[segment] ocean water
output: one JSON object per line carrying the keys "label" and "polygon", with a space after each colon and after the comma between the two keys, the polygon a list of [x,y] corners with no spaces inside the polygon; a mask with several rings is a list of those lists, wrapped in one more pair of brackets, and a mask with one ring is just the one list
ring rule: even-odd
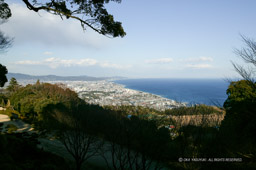
{"label": "ocean water", "polygon": [[158,95],[166,98],[175,100],[179,102],[185,102],[189,104],[202,104],[222,106],[224,102],[227,98],[226,91],[228,87],[229,83],[227,81],[220,79],[125,79],[121,80],[117,80],[113,82],[124,85],[127,88],[133,89]]}

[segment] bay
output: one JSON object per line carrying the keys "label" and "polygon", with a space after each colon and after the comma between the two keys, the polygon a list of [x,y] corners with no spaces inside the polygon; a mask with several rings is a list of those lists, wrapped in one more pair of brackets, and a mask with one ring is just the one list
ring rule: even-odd
{"label": "bay", "polygon": [[227,98],[226,91],[228,87],[229,83],[222,79],[124,79],[120,80],[117,80],[113,82],[124,85],[127,88],[137,90],[154,94],[170,99],[175,100],[179,102],[185,102],[189,104],[200,104],[213,105],[222,106],[224,102]]}

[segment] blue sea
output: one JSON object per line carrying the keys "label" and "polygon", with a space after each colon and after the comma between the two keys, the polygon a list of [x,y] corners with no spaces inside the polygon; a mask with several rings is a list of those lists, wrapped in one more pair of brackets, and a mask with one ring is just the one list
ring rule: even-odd
{"label": "blue sea", "polygon": [[228,87],[229,83],[227,81],[220,79],[125,79],[121,80],[117,80],[113,82],[120,84],[125,85],[126,88],[137,90],[154,94],[170,99],[175,100],[179,102],[185,102],[189,104],[200,104],[213,105],[222,106],[224,102],[227,98],[226,91]]}

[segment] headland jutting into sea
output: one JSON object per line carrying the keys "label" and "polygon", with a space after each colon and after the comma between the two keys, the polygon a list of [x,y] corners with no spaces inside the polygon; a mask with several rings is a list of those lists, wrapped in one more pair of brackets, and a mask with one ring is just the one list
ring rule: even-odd
{"label": "headland jutting into sea", "polygon": [[[110,81],[103,80],[101,81],[44,81],[53,84],[62,84],[78,93],[79,97],[83,99],[87,102],[91,104],[96,104],[102,106],[112,105],[113,106],[119,106],[123,105],[130,106],[141,106],[163,111],[164,110],[184,106],[187,104],[182,103],[156,95],[136,90],[129,89],[124,87],[124,85],[117,84]],[[19,82],[23,85],[34,83],[34,81],[29,81],[25,80]]]}

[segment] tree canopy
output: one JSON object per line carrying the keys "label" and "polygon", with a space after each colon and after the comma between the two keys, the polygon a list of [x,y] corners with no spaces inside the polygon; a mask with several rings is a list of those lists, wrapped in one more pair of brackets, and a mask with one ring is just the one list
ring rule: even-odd
{"label": "tree canopy", "polygon": [[[0,0],[0,24],[5,23],[7,19],[11,17],[11,11],[7,3],[4,2],[4,0]],[[12,39],[8,37],[1,32],[1,29],[0,31],[0,51],[3,51],[9,47],[10,47],[12,40]]]}
{"label": "tree canopy", "polygon": [[39,120],[43,120],[45,115],[47,114],[42,114],[44,113],[46,108],[50,110],[49,106],[53,106],[54,108],[58,108],[58,104],[61,104],[62,108],[66,108],[66,111],[72,110],[72,108],[79,104],[84,102],[80,99],[79,99],[76,93],[67,88],[65,89],[62,88],[57,85],[53,85],[48,83],[38,83],[34,85],[27,85],[27,86],[16,89],[10,98],[11,103],[16,110],[20,112],[21,115],[29,119],[34,120],[35,117]]}
{"label": "tree canopy", "polygon": [[0,19],[4,19],[5,20],[9,18],[10,16],[11,18],[12,13],[11,15],[11,11],[7,3],[4,2],[4,0],[0,0]]}
{"label": "tree canopy", "polygon": [[3,87],[6,82],[8,81],[6,75],[8,72],[6,67],[1,64],[0,65],[0,87]]}
{"label": "tree canopy", "polygon": [[[0,0],[0,24],[4,23],[10,16],[11,18],[11,11],[7,3],[4,2],[4,0]],[[2,52],[4,51],[11,46],[12,42],[12,39],[2,33],[0,29],[0,52]],[[8,72],[7,68],[1,64],[0,65],[0,87],[3,87],[4,85],[8,80],[6,76],[6,75]]]}
{"label": "tree canopy", "polygon": [[11,91],[12,92],[16,91],[16,89],[17,91],[20,86],[17,81],[14,77],[12,77],[7,88],[7,90]]}
{"label": "tree canopy", "polygon": [[[247,104],[251,102],[256,102],[256,90],[255,85],[250,82],[247,80],[240,80],[242,81],[233,82],[232,81],[227,90],[228,99],[225,101],[224,105],[226,109],[233,109],[237,104],[239,108],[240,107],[242,106],[239,104],[243,103]],[[236,109],[238,109],[237,107]]]}
{"label": "tree canopy", "polygon": [[227,151],[228,152],[234,155],[242,156],[244,162],[244,159],[250,159],[255,161],[255,144],[256,140],[255,135],[256,128],[255,124],[256,118],[256,107],[255,109],[256,101],[256,88],[255,77],[256,55],[255,51],[256,49],[256,42],[253,40],[242,36],[243,41],[246,46],[241,49],[235,51],[238,57],[242,59],[247,65],[247,67],[233,63],[232,63],[235,69],[240,75],[243,79],[243,80],[231,82],[227,91],[228,97],[224,104],[224,108],[226,109],[226,115],[224,119],[220,128],[220,140]]}
{"label": "tree canopy", "polygon": [[70,18],[77,20],[81,23],[82,29],[86,29],[87,26],[100,34],[107,36],[114,37],[118,37],[118,36],[122,37],[126,35],[121,22],[115,21],[113,15],[109,14],[107,10],[104,5],[112,1],[120,4],[121,0],[45,0],[44,2],[37,0],[23,0],[27,7],[29,9],[36,12],[42,11],[46,11],[52,14],[60,16],[63,20],[63,18],[69,19]]}

